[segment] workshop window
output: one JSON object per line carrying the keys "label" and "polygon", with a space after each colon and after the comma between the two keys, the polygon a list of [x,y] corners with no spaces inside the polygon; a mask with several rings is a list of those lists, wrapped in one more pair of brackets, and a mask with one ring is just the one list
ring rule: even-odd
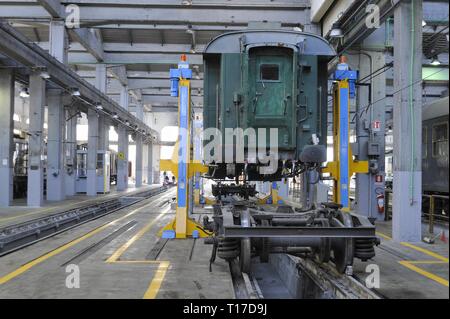
{"label": "workshop window", "polygon": [[261,80],[266,81],[278,81],[279,79],[279,65],[277,64],[261,64],[260,67],[260,74]]}
{"label": "workshop window", "polygon": [[433,125],[432,136],[432,153],[433,157],[444,157],[448,156],[448,127],[447,123],[441,123],[439,124]]}

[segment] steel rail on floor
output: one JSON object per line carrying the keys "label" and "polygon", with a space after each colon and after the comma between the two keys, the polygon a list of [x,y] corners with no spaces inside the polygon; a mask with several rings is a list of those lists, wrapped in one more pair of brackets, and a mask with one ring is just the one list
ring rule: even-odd
{"label": "steel rail on floor", "polygon": [[18,250],[42,240],[86,223],[130,206],[165,192],[169,189],[166,185],[152,189],[132,194],[127,194],[108,200],[91,204],[61,212],[48,215],[44,217],[40,217],[24,222],[0,228],[0,257]]}

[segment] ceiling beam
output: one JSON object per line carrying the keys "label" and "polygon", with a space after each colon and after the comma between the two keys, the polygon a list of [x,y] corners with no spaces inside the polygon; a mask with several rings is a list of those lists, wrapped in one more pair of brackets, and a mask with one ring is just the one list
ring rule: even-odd
{"label": "ceiling beam", "polygon": [[37,0],[38,3],[50,14],[52,18],[61,18],[63,15],[63,7],[60,0]]}
{"label": "ceiling beam", "polygon": [[128,80],[127,71],[125,66],[121,65],[122,66],[113,66],[108,68],[109,73],[121,83],[121,85],[126,86],[128,86]]}
{"label": "ceiling beam", "polygon": [[[266,4],[254,5],[222,5],[196,6],[166,5],[162,4],[150,6],[146,5],[130,5],[128,1],[117,1],[113,4],[107,5],[92,1],[82,2],[70,1],[70,4],[74,3],[79,5],[80,9],[81,26],[96,26],[108,24],[120,24],[124,23],[135,24],[152,24],[197,25],[225,25],[234,26],[238,25],[247,26],[249,21],[280,21],[285,26],[297,26],[310,20],[309,4],[290,5],[285,7],[276,7],[274,2],[268,0]],[[2,11],[1,16],[5,18],[26,19],[48,19],[52,15],[39,5],[28,3],[21,5],[2,5]],[[222,14],[212,14],[211,9],[220,9]]]}
{"label": "ceiling beam", "polygon": [[95,58],[97,62],[103,62],[105,54],[103,48],[103,42],[101,38],[101,35],[99,30],[84,28],[78,29],[68,29],[68,31],[75,39],[78,42]]}
{"label": "ceiling beam", "polygon": [[[108,53],[104,52],[102,62],[108,64],[121,64],[119,65],[128,64],[178,64],[181,55],[172,53],[150,53],[140,52],[126,53],[128,52],[120,53]],[[81,52],[69,52],[69,64],[95,64],[99,61],[89,53]],[[187,61],[191,64],[203,64],[203,59],[201,54],[187,54]]]}
{"label": "ceiling beam", "polygon": [[97,103],[102,103],[105,112],[117,113],[123,121],[127,120],[141,128],[157,136],[157,133],[140,120],[124,109],[117,103],[83,79],[65,65],[58,61],[47,52],[38,46],[32,43],[19,32],[4,22],[0,22],[0,52],[29,69],[45,68],[50,76],[48,81],[68,91],[76,87],[80,92],[80,98],[87,107],[92,107]]}

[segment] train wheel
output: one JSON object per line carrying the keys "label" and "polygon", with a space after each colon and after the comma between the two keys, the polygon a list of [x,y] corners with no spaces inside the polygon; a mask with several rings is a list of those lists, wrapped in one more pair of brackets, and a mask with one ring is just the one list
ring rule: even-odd
{"label": "train wheel", "polygon": [[251,270],[251,242],[250,238],[243,238],[245,239],[241,239],[240,256],[239,255],[240,266],[241,272],[249,274]]}
{"label": "train wheel", "polygon": [[[320,249],[316,252],[316,256],[317,260],[321,263],[326,263],[330,261],[331,249],[331,239],[329,238],[322,238],[321,240],[321,244]],[[328,220],[323,220],[321,223],[323,227],[329,227],[329,223]]]}
{"label": "train wheel", "polygon": [[[259,254],[261,263],[267,263],[269,260],[269,239],[267,238],[261,238],[261,245]],[[261,222],[261,226],[266,227],[270,226],[269,225],[269,221],[267,220],[262,220]]]}
{"label": "train wheel", "polygon": [[[354,243],[353,239],[349,238],[337,238],[332,241],[333,258],[337,271],[341,273],[345,272],[348,266],[353,266],[354,250]],[[342,225],[345,227],[353,227],[353,223],[349,214],[341,212],[339,212],[338,219],[342,224],[340,225],[333,225],[335,226],[342,227]]]}

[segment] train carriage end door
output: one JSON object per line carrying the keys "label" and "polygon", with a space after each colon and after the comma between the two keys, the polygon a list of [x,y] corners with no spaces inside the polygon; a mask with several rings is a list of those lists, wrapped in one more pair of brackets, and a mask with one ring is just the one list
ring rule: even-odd
{"label": "train carriage end door", "polygon": [[250,49],[249,88],[249,126],[255,128],[264,127],[268,128],[270,127],[279,129],[279,145],[286,147],[291,147],[293,140],[291,132],[292,121],[294,121],[292,109],[293,101],[293,50],[288,48],[268,47]]}

